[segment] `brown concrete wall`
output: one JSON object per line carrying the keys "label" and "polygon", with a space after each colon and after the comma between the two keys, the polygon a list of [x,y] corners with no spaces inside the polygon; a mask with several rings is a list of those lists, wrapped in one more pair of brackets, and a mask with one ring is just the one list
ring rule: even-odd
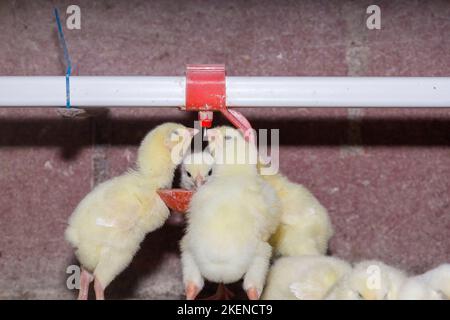
{"label": "brown concrete wall", "polygon": [[[226,63],[229,75],[440,76],[450,76],[450,3],[446,1],[375,1],[382,8],[382,30],[372,32],[365,27],[366,7],[374,1],[225,1],[64,1],[57,4],[63,13],[68,4],[79,4],[82,12],[81,30],[65,31],[70,51],[78,75],[182,75],[186,63]],[[450,110],[312,109],[285,109],[241,110],[257,128],[281,128],[281,168],[288,176],[310,188],[329,210],[337,233],[331,243],[331,253],[353,261],[365,258],[377,258],[412,272],[419,272],[450,259]],[[65,287],[65,267],[75,262],[71,248],[62,239],[67,219],[78,202],[97,183],[121,173],[134,162],[137,145],[146,132],[163,121],[190,121],[194,116],[175,110],[114,110],[97,117],[81,120],[62,119],[54,109],[0,109],[0,298],[71,298],[75,295]],[[52,14],[53,1],[0,1],[0,75],[63,75],[64,69]],[[182,233],[182,227],[166,226],[147,237],[132,265],[108,289],[107,296],[117,298],[182,298],[177,242]]]}

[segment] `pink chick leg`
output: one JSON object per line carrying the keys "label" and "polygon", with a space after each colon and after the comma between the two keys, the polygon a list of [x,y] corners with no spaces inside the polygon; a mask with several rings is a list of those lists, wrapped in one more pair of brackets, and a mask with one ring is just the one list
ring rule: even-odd
{"label": "pink chick leg", "polygon": [[103,300],[105,299],[104,294],[104,289],[100,282],[96,277],[94,283],[94,287],[96,298],[96,300]]}
{"label": "pink chick leg", "polygon": [[247,290],[247,295],[249,300],[257,300],[259,299],[259,295],[257,289],[252,287]]}
{"label": "pink chick leg", "polygon": [[87,300],[88,298],[89,286],[92,281],[93,281],[93,275],[83,268],[81,268],[80,283],[80,287],[79,291],[78,300]]}
{"label": "pink chick leg", "polygon": [[186,299],[189,300],[194,300],[196,297],[198,293],[198,288],[194,283],[190,282],[188,282],[188,283],[185,290],[186,294]]}

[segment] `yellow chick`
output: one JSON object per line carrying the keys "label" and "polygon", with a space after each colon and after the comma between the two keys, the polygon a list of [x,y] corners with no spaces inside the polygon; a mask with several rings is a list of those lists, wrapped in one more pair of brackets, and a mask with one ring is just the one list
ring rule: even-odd
{"label": "yellow chick", "polygon": [[292,182],[286,177],[281,174],[261,176],[275,189],[280,200],[282,213],[280,224],[276,232],[269,241],[274,248],[274,254],[282,256],[293,256],[306,255],[325,254],[328,247],[328,242],[333,234],[333,228],[326,209],[320,203],[309,190],[300,184]]}
{"label": "yellow chick", "polygon": [[355,265],[350,273],[344,276],[336,286],[331,291],[327,298],[330,300],[397,300],[400,288],[407,279],[406,275],[401,271],[385,264],[379,261],[371,260],[373,261],[364,261]]}
{"label": "yellow chick", "polygon": [[137,170],[132,170],[120,176],[109,180],[97,186],[78,205],[69,220],[65,236],[68,242],[76,249],[75,253],[82,267],[80,286],[79,299],[87,299],[90,282],[94,280],[94,287],[97,299],[104,299],[104,290],[114,278],[128,266],[139,247],[146,234],[161,226],[169,215],[169,210],[156,193],[157,189],[169,187],[172,182],[176,166],[181,162],[194,136],[199,130],[187,128],[180,124],[172,123],[165,123],[152,130],[143,140],[138,151]]}
{"label": "yellow chick", "polygon": [[450,264],[443,264],[420,275],[409,278],[403,285],[400,290],[399,297],[400,300],[437,300],[450,299]]}
{"label": "yellow chick", "polygon": [[186,233],[181,242],[183,277],[187,299],[194,299],[203,287],[205,278],[210,281],[225,284],[234,282],[244,278],[243,287],[250,299],[258,299],[263,288],[271,254],[271,247],[267,241],[278,225],[279,215],[279,203],[275,192],[258,174],[255,161],[256,147],[252,144],[247,143],[238,131],[229,127],[219,127],[208,131],[209,148],[215,160],[212,176],[193,196],[187,217],[188,221]]}
{"label": "yellow chick", "polygon": [[266,283],[262,297],[263,300],[319,300],[324,298],[335,284],[346,274],[352,270],[351,265],[344,261],[333,257],[318,255],[304,255],[296,257],[282,257],[276,260],[272,267],[270,268]]}
{"label": "yellow chick", "polygon": [[[279,198],[281,206],[281,221],[274,235],[271,237],[270,242],[274,249],[275,254],[283,256],[293,256],[304,255],[325,254],[328,247],[328,242],[333,234],[333,228],[326,209],[320,203],[309,190],[300,184],[294,183],[280,173],[273,175],[261,175],[261,177],[275,189]],[[206,182],[211,177],[214,160],[206,148],[202,153],[196,153],[191,157],[187,157],[186,163],[183,163],[181,183],[182,187],[190,190],[195,189]]]}
{"label": "yellow chick", "polygon": [[184,159],[181,166],[181,177],[180,186],[185,189],[190,190],[194,190],[198,188],[205,183],[212,174],[212,168],[214,160],[210,153],[206,149],[202,152],[188,153]]}

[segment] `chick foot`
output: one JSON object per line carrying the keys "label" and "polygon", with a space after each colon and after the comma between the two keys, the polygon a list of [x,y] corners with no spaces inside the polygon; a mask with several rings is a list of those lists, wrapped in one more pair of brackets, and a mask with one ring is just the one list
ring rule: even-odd
{"label": "chick foot", "polygon": [[215,294],[211,296],[206,298],[205,300],[231,300],[235,295],[232,291],[227,288],[223,283],[219,283],[218,286],[217,290]]}
{"label": "chick foot", "polygon": [[248,299],[251,300],[259,300],[259,294],[257,289],[253,287],[249,288],[246,292],[247,292]]}

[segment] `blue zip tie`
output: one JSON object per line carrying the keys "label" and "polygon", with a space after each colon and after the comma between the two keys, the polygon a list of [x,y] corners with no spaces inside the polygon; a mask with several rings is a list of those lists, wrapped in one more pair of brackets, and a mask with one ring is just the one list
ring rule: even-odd
{"label": "blue zip tie", "polygon": [[68,50],[64,36],[58,10],[57,8],[54,8],[54,13],[57,25],[58,30],[58,34],[60,42],[63,48],[64,56],[66,63],[67,67],[66,72],[65,78],[66,76],[66,108],[69,109],[71,108],[70,95],[70,77],[72,69],[72,65]]}

